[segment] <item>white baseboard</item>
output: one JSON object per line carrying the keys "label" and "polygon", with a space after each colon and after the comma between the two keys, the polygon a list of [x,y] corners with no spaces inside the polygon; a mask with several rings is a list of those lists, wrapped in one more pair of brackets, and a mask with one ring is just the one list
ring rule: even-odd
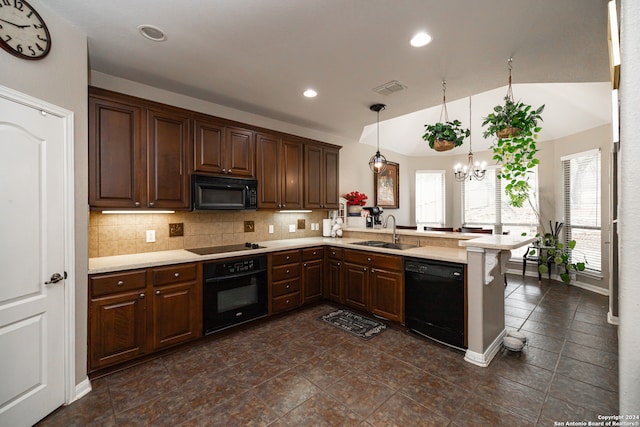
{"label": "white baseboard", "polygon": [[75,396],[73,400],[69,402],[66,403],[66,405],[70,404],[77,400],[78,400],[83,397],[87,394],[92,390],[91,383],[87,376],[83,381],[77,384],[76,383],[75,392]]}
{"label": "white baseboard", "polygon": [[[606,296],[609,296],[609,290],[590,284],[582,282],[578,280],[572,280],[569,285],[573,286]],[[507,269],[506,273],[515,275],[522,276],[522,270],[511,269]],[[538,277],[537,273],[532,271],[526,271],[525,276],[530,277]],[[560,276],[552,273],[551,279],[557,281],[562,282]],[[543,279],[548,278],[548,275],[543,275]]]}
{"label": "white baseboard", "polygon": [[611,311],[608,311],[607,316],[607,320],[609,324],[615,325],[619,325],[619,317],[617,316],[613,316],[611,313]]}
{"label": "white baseboard", "polygon": [[500,349],[502,344],[503,339],[506,334],[506,330],[505,328],[491,344],[483,354],[467,350],[465,354],[464,360],[475,365],[482,367],[488,367],[490,363]]}

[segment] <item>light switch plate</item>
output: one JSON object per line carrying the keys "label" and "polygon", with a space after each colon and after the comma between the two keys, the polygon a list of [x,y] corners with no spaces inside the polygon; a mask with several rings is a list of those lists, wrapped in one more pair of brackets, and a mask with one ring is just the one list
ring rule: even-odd
{"label": "light switch plate", "polygon": [[270,224],[269,226],[268,224],[268,232],[269,234],[273,234],[274,232],[274,225]]}
{"label": "light switch plate", "polygon": [[289,224],[289,232],[295,232],[296,230],[296,225],[294,224]]}
{"label": "light switch plate", "polygon": [[155,232],[155,230],[146,230],[146,241],[147,243],[151,243],[156,241]]}

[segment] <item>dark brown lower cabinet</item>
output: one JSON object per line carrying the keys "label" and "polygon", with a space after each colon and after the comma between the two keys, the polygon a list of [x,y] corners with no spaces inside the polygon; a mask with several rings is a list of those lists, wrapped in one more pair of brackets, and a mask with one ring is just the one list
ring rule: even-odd
{"label": "dark brown lower cabinet", "polygon": [[89,372],[131,360],[143,355],[197,338],[202,335],[201,283],[196,264],[184,264],[151,269],[93,275],[89,279],[90,286],[88,352]]}
{"label": "dark brown lower cabinet", "polygon": [[402,257],[392,255],[374,254],[364,251],[344,250],[344,304],[360,310],[372,313],[393,321],[403,322],[404,318]]}
{"label": "dark brown lower cabinet", "polygon": [[302,283],[304,300],[303,301],[304,304],[322,299],[323,295],[324,263],[324,248],[318,247],[314,248],[303,249],[302,254],[302,266],[301,279]]}

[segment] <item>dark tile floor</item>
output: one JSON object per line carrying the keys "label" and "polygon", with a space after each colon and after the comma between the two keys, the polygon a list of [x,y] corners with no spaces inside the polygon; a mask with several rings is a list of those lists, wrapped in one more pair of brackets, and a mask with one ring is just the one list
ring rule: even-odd
{"label": "dark tile floor", "polygon": [[618,414],[616,328],[606,323],[607,297],[557,283],[510,276],[505,292],[507,329],[520,329],[530,340],[522,354],[500,353],[486,369],[464,362],[462,353],[397,329],[390,329],[368,341],[356,338],[316,319],[334,307],[326,304],[309,308],[214,339],[92,382],[93,391],[78,401],[55,412],[41,422],[42,426],[122,425],[187,426],[345,426],[431,426],[553,426],[555,421],[597,420],[597,414]]}

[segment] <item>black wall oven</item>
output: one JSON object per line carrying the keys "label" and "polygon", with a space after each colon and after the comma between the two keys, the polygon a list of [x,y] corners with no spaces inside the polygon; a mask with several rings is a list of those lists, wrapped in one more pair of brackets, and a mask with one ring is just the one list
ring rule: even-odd
{"label": "black wall oven", "polygon": [[208,262],[203,264],[203,310],[204,334],[209,334],[236,325],[268,315],[267,262],[267,256],[258,257],[235,259],[222,262]]}

